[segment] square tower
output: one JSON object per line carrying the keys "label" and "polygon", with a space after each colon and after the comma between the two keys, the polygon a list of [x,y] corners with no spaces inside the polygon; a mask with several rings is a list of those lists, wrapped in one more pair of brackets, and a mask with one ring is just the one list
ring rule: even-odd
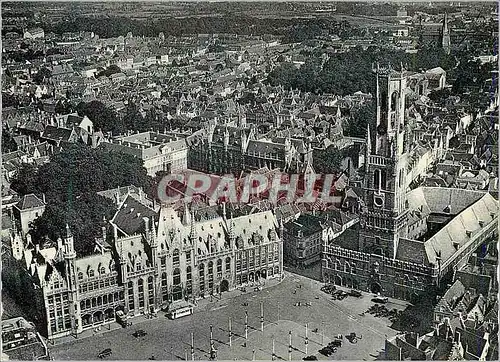
{"label": "square tower", "polygon": [[375,71],[377,79],[377,114],[376,125],[372,131],[372,125],[368,126],[365,151],[365,174],[362,194],[365,205],[360,216],[360,223],[359,250],[366,252],[391,257],[395,256],[399,237],[405,237],[407,233],[406,172],[407,174],[407,150],[405,117],[406,109],[405,103],[406,77],[404,71],[397,72],[389,68],[381,68],[377,65]]}

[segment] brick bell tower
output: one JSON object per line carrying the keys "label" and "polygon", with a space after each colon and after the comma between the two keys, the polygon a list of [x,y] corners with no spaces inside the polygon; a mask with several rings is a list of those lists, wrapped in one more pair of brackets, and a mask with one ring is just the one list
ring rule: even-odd
{"label": "brick bell tower", "polygon": [[395,258],[399,237],[405,237],[407,233],[406,177],[407,171],[407,158],[408,144],[406,135],[405,116],[405,100],[406,78],[404,70],[396,71],[390,68],[381,68],[378,64],[374,71],[376,75],[377,105],[376,126],[368,125],[365,152],[365,175],[362,192],[365,205],[361,212],[360,218],[359,251]]}

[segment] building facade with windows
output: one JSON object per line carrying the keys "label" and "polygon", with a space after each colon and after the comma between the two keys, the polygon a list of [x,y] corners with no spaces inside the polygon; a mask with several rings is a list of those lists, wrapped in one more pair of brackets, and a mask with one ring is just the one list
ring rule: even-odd
{"label": "building facade with windows", "polygon": [[409,300],[424,293],[431,292],[452,281],[457,271],[464,267],[471,255],[482,246],[494,241],[498,234],[498,202],[489,194],[484,192],[438,187],[419,187],[413,190],[407,189],[408,160],[412,147],[405,118],[406,109],[405,104],[406,74],[388,69],[377,69],[377,121],[373,139],[370,126],[366,138],[364,175],[358,244],[344,247],[334,241],[324,246],[322,270],[324,280],[372,292]]}
{"label": "building facade with windows", "polygon": [[[58,239],[57,246],[46,245],[34,246],[29,239],[23,252],[11,256],[9,264],[9,288],[22,287],[36,303],[31,306],[35,321],[50,339],[68,335],[77,335],[84,330],[115,321],[115,313],[121,309],[128,317],[154,312],[165,308],[172,310],[213,294],[218,295],[240,286],[259,284],[267,279],[281,278],[283,270],[282,229],[271,211],[258,212],[247,215],[231,215],[222,207],[203,206],[193,210],[186,208],[181,212],[165,206],[157,212],[130,196],[122,201],[113,219],[109,222],[113,231],[112,236],[108,238],[106,226],[103,226],[102,237],[95,241],[95,252],[91,255],[79,256],[75,253],[73,236],[68,226],[63,238]],[[20,242],[18,235],[12,238],[12,244]]]}

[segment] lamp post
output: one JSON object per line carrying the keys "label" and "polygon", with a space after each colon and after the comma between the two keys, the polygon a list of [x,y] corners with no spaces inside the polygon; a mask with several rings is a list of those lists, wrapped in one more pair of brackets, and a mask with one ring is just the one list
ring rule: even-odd
{"label": "lamp post", "polygon": [[273,335],[272,342],[272,361],[276,360],[275,359],[275,340]]}
{"label": "lamp post", "polygon": [[193,361],[195,360],[194,353],[194,333],[191,333],[191,360]]}
{"label": "lamp post", "polygon": [[292,333],[293,332],[289,331],[289,338],[288,355],[288,360],[291,361],[292,359]]}
{"label": "lamp post", "polygon": [[308,352],[308,326],[306,322],[305,329],[305,353],[307,356]]}
{"label": "lamp post", "polygon": [[260,322],[261,324],[261,330],[263,333],[264,325],[264,309],[262,300],[260,304],[261,308]]}
{"label": "lamp post", "polygon": [[246,342],[248,338],[248,311],[245,311],[245,345],[246,347]]}
{"label": "lamp post", "polygon": [[213,346],[213,327],[214,326],[210,325],[210,348],[214,347]]}
{"label": "lamp post", "polygon": [[232,330],[231,321],[231,317],[229,317],[229,345],[231,348],[232,344]]}

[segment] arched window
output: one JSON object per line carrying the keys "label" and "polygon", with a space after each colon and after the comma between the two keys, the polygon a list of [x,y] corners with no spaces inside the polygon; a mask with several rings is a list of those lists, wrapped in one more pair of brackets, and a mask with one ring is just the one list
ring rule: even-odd
{"label": "arched window", "polygon": [[397,107],[398,97],[397,91],[394,91],[391,96],[391,111],[395,111]]}
{"label": "arched window", "polygon": [[148,279],[148,302],[150,306],[154,306],[154,278],[151,276],[149,276]]}
{"label": "arched window", "polygon": [[134,302],[134,290],[133,283],[134,282],[130,281],[128,283],[128,298],[129,310],[134,310],[135,307]]}
{"label": "arched window", "polygon": [[205,269],[204,270],[204,265],[202,262],[201,265],[200,263],[198,267],[199,271],[199,275],[201,279],[202,278],[204,277],[204,273]]}
{"label": "arched window", "polygon": [[186,269],[186,278],[188,281],[192,280],[192,271],[191,266],[188,266]]}
{"label": "arched window", "polygon": [[101,275],[106,274],[106,271],[104,266],[101,266],[99,270],[99,272]]}
{"label": "arched window", "polygon": [[222,259],[218,259],[217,262],[217,273],[222,273]]}
{"label": "arched window", "polygon": [[88,274],[89,278],[94,277],[94,270],[93,269],[89,269]]}
{"label": "arched window", "polygon": [[352,274],[356,274],[356,264],[353,263],[351,266],[351,272]]}
{"label": "arched window", "polygon": [[174,266],[178,266],[180,262],[179,251],[180,250],[176,249],[173,252],[173,264]]}
{"label": "arched window", "polygon": [[213,263],[211,260],[208,265],[208,274],[211,275],[213,274]]}
{"label": "arched window", "polygon": [[78,272],[78,279],[81,280],[82,280],[84,276],[82,272]]}
{"label": "arched window", "polygon": [[181,279],[180,270],[179,268],[175,268],[173,274],[173,285],[176,286],[180,285],[181,283]]}
{"label": "arched window", "polygon": [[340,262],[337,260],[335,262],[335,266],[336,270],[342,270],[342,266]]}
{"label": "arched window", "polygon": [[164,267],[162,268],[166,267],[166,256],[162,256],[160,259],[161,267]]}
{"label": "arched window", "polygon": [[163,272],[161,276],[161,287],[162,299],[163,301],[167,301],[168,297],[167,292],[168,294],[167,279],[167,273],[165,272]]}
{"label": "arched window", "polygon": [[349,263],[345,263],[344,268],[345,266],[345,271],[346,273],[350,273],[351,270],[350,267]]}
{"label": "arched window", "polygon": [[138,288],[139,304],[139,308],[140,308],[144,307],[145,303],[144,302],[144,283],[143,279],[139,279],[138,282]]}
{"label": "arched window", "polygon": [[231,261],[230,257],[227,257],[225,261],[225,270],[226,272],[230,272],[231,268]]}
{"label": "arched window", "polygon": [[378,169],[377,168],[374,172],[374,177],[373,182],[374,188],[379,189],[380,191],[381,183],[380,185],[381,179],[381,171]]}

